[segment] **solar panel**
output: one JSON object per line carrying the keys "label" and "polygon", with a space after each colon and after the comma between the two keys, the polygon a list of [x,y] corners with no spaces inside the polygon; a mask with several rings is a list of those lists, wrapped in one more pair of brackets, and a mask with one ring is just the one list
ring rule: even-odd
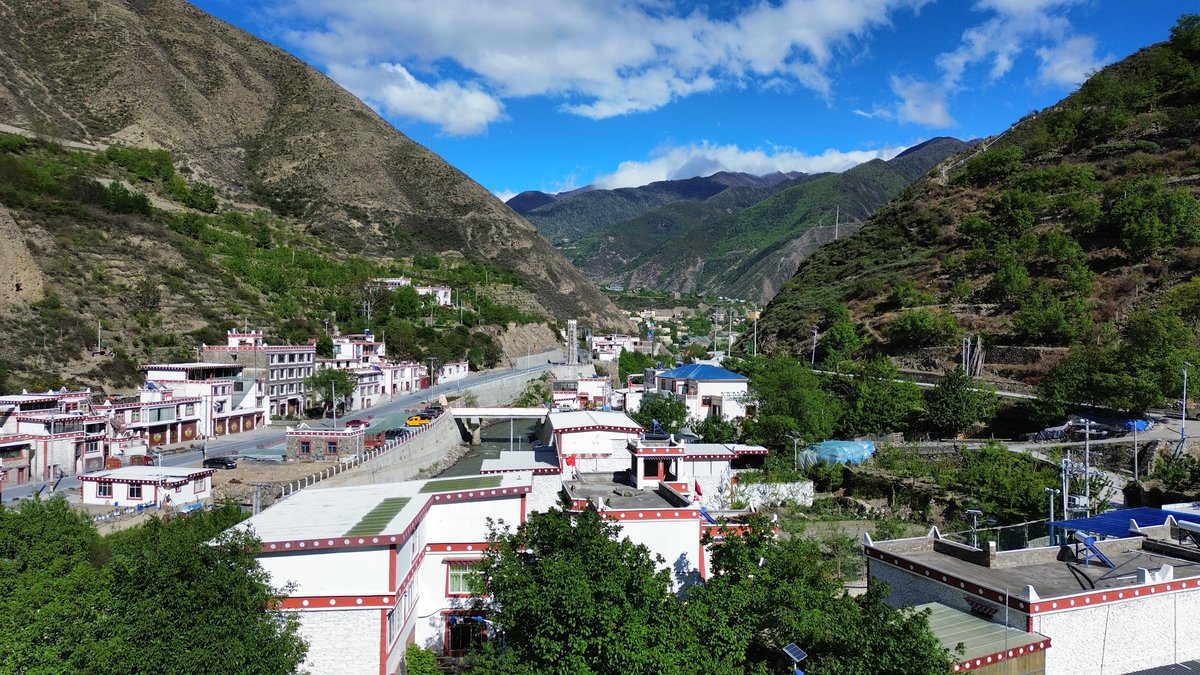
{"label": "solar panel", "polygon": [[805,659],[808,656],[804,650],[794,643],[790,643],[784,647],[783,650],[790,658],[797,663]]}

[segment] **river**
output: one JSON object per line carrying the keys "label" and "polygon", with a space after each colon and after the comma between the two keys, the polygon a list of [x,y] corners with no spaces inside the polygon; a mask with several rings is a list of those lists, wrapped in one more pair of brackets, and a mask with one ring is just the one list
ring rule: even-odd
{"label": "river", "polygon": [[527,433],[538,426],[542,421],[531,419],[518,419],[512,421],[510,438],[510,422],[502,421],[482,429],[482,444],[472,447],[458,461],[439,475],[441,477],[452,477],[478,474],[483,460],[498,458],[501,451],[514,450],[532,451],[532,448]]}

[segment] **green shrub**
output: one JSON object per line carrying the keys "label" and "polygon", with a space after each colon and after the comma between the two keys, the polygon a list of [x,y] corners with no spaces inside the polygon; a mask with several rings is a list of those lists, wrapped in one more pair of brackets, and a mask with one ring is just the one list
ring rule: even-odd
{"label": "green shrub", "polygon": [[953,315],[948,312],[926,309],[916,309],[903,312],[888,329],[888,338],[894,345],[929,346],[953,343],[961,337],[962,331]]}

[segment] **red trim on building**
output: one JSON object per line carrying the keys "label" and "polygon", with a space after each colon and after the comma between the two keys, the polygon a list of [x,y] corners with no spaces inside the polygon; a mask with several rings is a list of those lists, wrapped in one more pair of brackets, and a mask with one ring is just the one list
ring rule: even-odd
{"label": "red trim on building", "polygon": [[610,431],[622,433],[640,434],[646,431],[640,427],[621,427],[605,425],[588,425],[590,426],[568,427],[553,430],[558,435],[563,434],[594,431]]}
{"label": "red trim on building", "polygon": [[394,598],[387,595],[339,595],[335,596],[323,595],[321,596],[290,596],[281,600],[280,605],[281,609],[330,610],[363,609],[363,608],[380,607],[390,608],[394,603]]}
{"label": "red trim on building", "polygon": [[1007,659],[1018,658],[1034,652],[1043,651],[1051,647],[1051,640],[1047,638],[1037,642],[1020,647],[1003,650],[964,661],[953,666],[953,672],[967,672],[974,669],[989,666]]}
{"label": "red trim on building", "polygon": [[346,548],[358,548],[378,546],[386,546],[407,540],[412,534],[432,506],[438,503],[448,503],[456,501],[468,501],[485,500],[495,496],[499,497],[511,495],[515,496],[532,492],[532,486],[515,486],[510,487],[434,494],[400,533],[349,537],[344,536],[308,538],[301,540],[285,540],[263,541],[260,548],[263,553]]}
{"label": "red trim on building", "polygon": [[634,447],[636,456],[683,456],[685,451],[683,447],[644,447],[635,445]]}
{"label": "red trim on building", "polygon": [[387,615],[389,610],[385,609],[380,609],[380,662],[379,671],[380,675],[387,675],[387,664],[389,652],[387,639],[388,635]]}
{"label": "red trim on building", "polygon": [[600,515],[610,519],[622,522],[689,519],[698,517],[698,511],[690,509],[651,509],[629,510],[606,509],[601,511]]}
{"label": "red trim on building", "polygon": [[524,524],[527,519],[527,494],[522,494],[520,498],[520,508],[519,523]]}
{"label": "red trim on building", "polygon": [[424,551],[428,554],[459,553],[481,553],[490,548],[490,542],[459,542],[457,543],[432,543],[426,544]]}

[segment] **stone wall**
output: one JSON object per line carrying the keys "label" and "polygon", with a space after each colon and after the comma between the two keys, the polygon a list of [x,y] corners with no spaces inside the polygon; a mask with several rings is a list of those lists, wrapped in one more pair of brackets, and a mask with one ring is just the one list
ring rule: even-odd
{"label": "stone wall", "polygon": [[300,634],[309,644],[308,656],[301,666],[302,671],[318,675],[325,673],[340,675],[344,673],[379,673],[381,624],[382,618],[379,609],[365,610],[339,610],[319,611],[307,610],[298,612],[300,620]]}
{"label": "stone wall", "polygon": [[757,508],[762,506],[786,503],[791,503],[806,507],[811,506],[815,495],[813,482],[805,480],[792,483],[764,483],[738,484],[734,490],[735,500],[746,501],[746,506]]}

